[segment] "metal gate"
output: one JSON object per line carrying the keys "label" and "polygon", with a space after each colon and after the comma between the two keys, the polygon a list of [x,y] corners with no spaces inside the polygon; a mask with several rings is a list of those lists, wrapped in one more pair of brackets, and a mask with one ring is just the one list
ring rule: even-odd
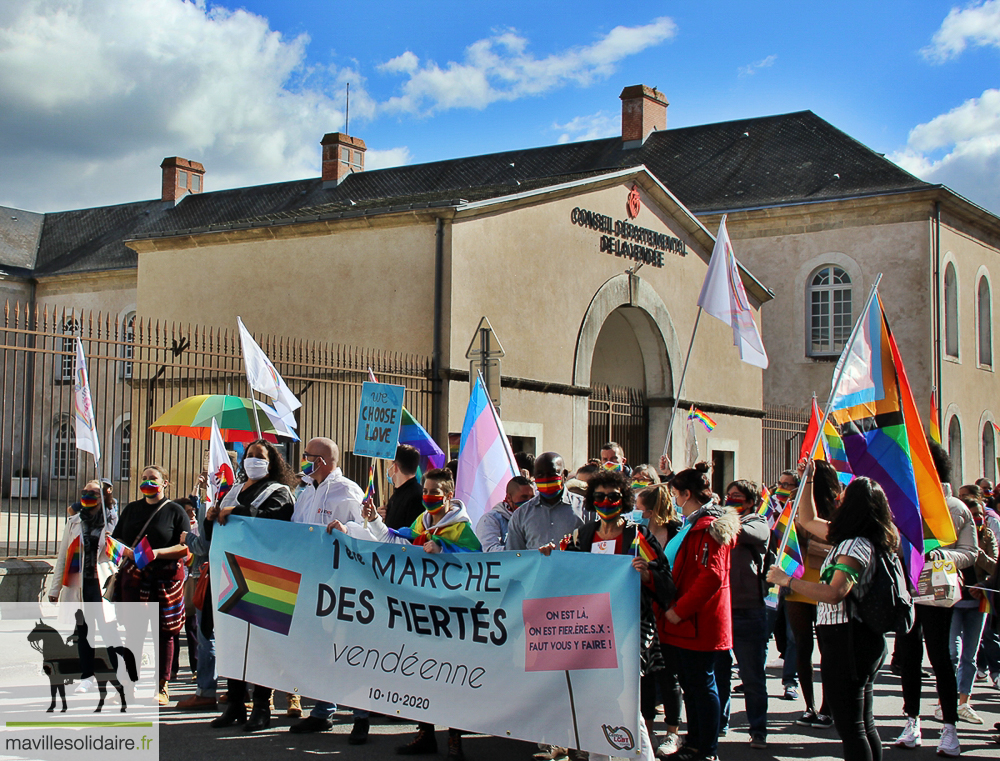
{"label": "metal gate", "polygon": [[633,464],[647,463],[648,457],[648,429],[649,415],[644,392],[639,389],[617,386],[600,385],[592,387],[588,405],[588,457],[599,457],[602,445],[610,441],[615,441],[621,445],[629,462]]}
{"label": "metal gate", "polygon": [[[249,395],[237,331],[136,320],[63,308],[38,312],[9,302],[0,321],[0,494],[0,546],[8,556],[52,555],[57,551],[67,506],[78,499],[82,486],[97,475],[111,479],[121,505],[138,497],[136,479],[144,466],[157,462],[169,470],[172,496],[186,495],[195,485],[208,443],[150,431],[147,426],[179,400],[198,394]],[[428,357],[393,354],[322,342],[266,336],[255,337],[304,406],[296,412],[301,440],[327,435],[341,445],[341,466],[348,477],[360,482],[367,478],[368,459],[351,456],[362,385],[370,367],[380,381],[406,386],[405,405],[417,420],[430,427],[433,404]],[[75,339],[80,336],[86,356],[102,458],[98,470],[90,453],[76,451],[73,421]],[[300,445],[283,447],[293,469],[299,462]]]}
{"label": "metal gate", "polygon": [[795,468],[810,417],[809,413],[797,408],[782,405],[764,404],[765,416],[762,422],[763,456],[763,473],[764,483],[769,485],[775,483],[783,470]]}

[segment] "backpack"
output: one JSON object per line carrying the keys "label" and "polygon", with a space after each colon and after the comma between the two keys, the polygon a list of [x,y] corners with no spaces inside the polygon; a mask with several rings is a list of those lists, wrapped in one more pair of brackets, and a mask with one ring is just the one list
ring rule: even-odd
{"label": "backpack", "polygon": [[871,630],[882,635],[892,632],[902,635],[910,631],[914,623],[914,613],[912,599],[907,587],[906,578],[899,559],[895,553],[885,553],[875,549],[873,561],[873,571],[870,585],[864,595],[856,596],[857,586],[849,594],[859,620]]}

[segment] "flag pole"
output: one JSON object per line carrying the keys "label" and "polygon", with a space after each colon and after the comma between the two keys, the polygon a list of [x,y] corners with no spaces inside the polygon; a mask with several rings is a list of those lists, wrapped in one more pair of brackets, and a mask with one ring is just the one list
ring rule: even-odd
{"label": "flag pole", "polygon": [[[848,342],[844,348],[824,411],[816,439],[813,444],[809,459],[813,459],[817,448],[821,441],[824,430],[832,410],[835,394],[846,368],[846,356],[853,347],[863,321],[870,312],[871,306],[876,297],[878,287],[883,274],[879,273],[872,287],[864,309],[855,324]],[[804,490],[803,484],[796,493],[787,525],[780,544],[777,554],[779,561],[786,548],[792,524],[797,514],[799,506]]]}
{"label": "flag pole", "polygon": [[668,456],[672,438],[673,427],[689,362],[691,357],[693,346],[703,309],[699,305],[681,376],[677,388],[674,394],[674,402],[668,424],[668,429],[665,443],[663,451],[663,456]]}

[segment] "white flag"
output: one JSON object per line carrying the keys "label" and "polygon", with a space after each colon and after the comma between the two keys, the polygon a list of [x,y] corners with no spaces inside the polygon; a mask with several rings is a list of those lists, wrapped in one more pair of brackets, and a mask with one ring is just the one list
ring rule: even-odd
{"label": "white flag", "polygon": [[749,302],[741,278],[726,225],[726,216],[722,217],[708,270],[697,304],[714,317],[732,326],[735,345],[739,348],[741,360],[764,370],[768,367],[768,360],[758,328],[754,322]]}
{"label": "white flag", "polygon": [[296,427],[293,412],[302,405],[288,387],[267,356],[238,317],[238,324],[247,378],[251,389],[268,396],[275,401],[275,408],[286,424],[291,427]]}
{"label": "white flag", "polygon": [[97,464],[100,459],[100,450],[85,357],[81,339],[76,337],[76,355],[74,373],[74,423],[76,442],[76,448],[90,452],[94,457]]}
{"label": "white flag", "polygon": [[209,448],[209,470],[208,479],[210,500],[212,505],[217,505],[233,485],[235,480],[232,463],[216,420],[213,417]]}

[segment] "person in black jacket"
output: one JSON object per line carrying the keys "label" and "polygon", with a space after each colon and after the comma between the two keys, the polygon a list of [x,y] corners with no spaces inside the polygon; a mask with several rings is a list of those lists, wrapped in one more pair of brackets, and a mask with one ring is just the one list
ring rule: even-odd
{"label": "person in black jacket", "polygon": [[416,475],[420,465],[420,453],[415,447],[401,443],[397,448],[394,460],[390,463],[387,474],[395,490],[386,504],[382,516],[387,527],[394,529],[409,527],[425,510],[422,500],[422,486]]}
{"label": "person in black jacket", "polygon": [[[560,549],[597,554],[632,555],[631,565],[641,576],[640,627],[640,662],[642,676],[664,668],[662,655],[658,646],[657,632],[653,602],[665,610],[670,607],[675,591],[668,562],[657,540],[646,527],[629,522],[625,516],[631,513],[634,503],[634,495],[630,485],[630,478],[621,472],[601,470],[589,481],[584,503],[586,509],[595,511],[599,519],[575,530],[560,543]],[[647,726],[644,721],[640,727],[641,741],[652,755],[652,743]],[[633,545],[637,541],[637,532],[642,538],[642,542],[653,557],[648,560]],[[570,759],[584,757],[579,751],[570,750]],[[545,555],[550,554],[552,547],[548,545],[539,549]]]}
{"label": "person in black jacket", "polygon": [[[211,541],[212,520],[224,525],[230,515],[289,521],[295,508],[291,488],[297,481],[291,469],[274,446],[265,440],[258,440],[247,447],[241,466],[241,474],[246,479],[235,485],[225,496],[220,505],[213,505],[206,515],[206,533]],[[244,731],[251,732],[266,729],[270,724],[270,704],[272,688],[255,685],[253,693],[253,709],[248,719],[245,706],[246,682],[228,678],[228,700],[225,712],[211,722],[211,726],[218,728],[244,723]]]}

